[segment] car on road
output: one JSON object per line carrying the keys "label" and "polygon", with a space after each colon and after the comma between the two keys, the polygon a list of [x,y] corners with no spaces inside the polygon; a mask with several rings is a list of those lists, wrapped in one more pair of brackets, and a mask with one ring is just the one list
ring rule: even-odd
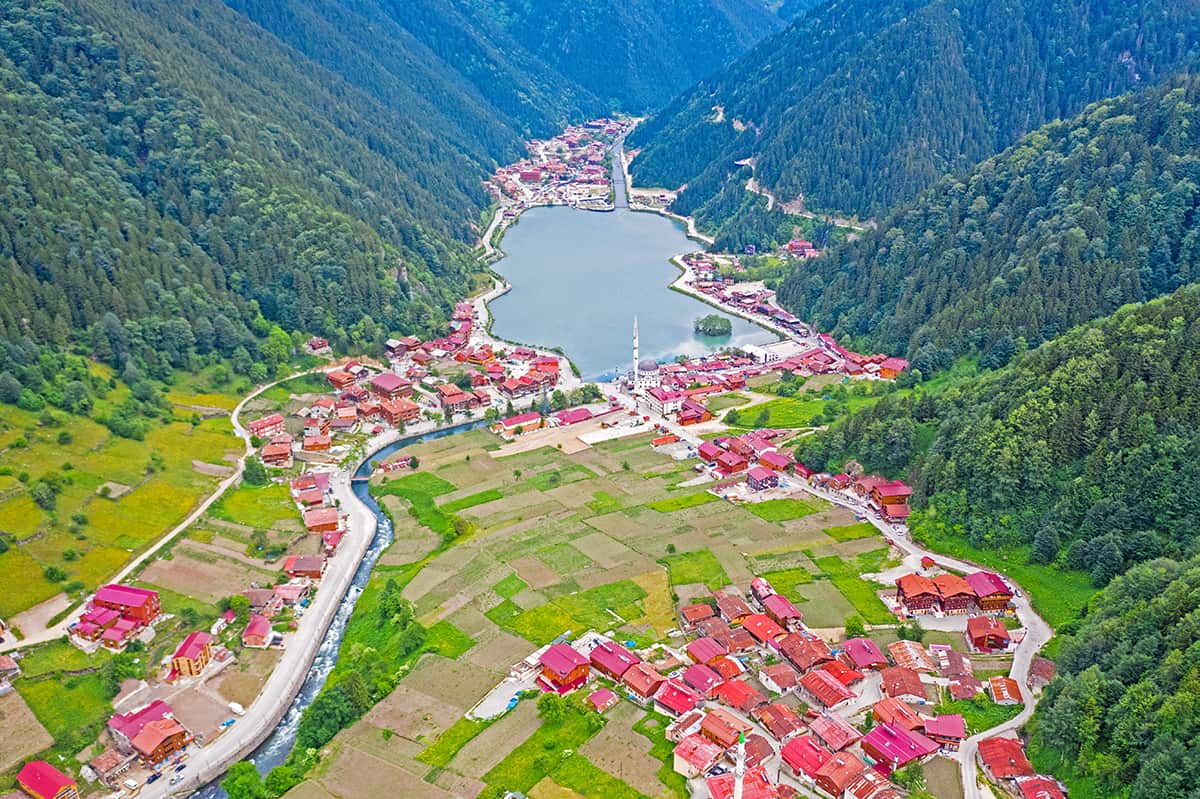
{"label": "car on road", "polygon": [[147,785],[151,784],[158,780],[162,777],[161,773],[156,772],[149,776],[145,781]]}
{"label": "car on road", "polygon": [[175,785],[182,781],[183,778],[182,775],[177,775],[172,777],[169,781],[169,785]]}
{"label": "car on road", "polygon": [[177,773],[182,771],[187,768],[187,763],[181,763],[174,768],[174,771]]}

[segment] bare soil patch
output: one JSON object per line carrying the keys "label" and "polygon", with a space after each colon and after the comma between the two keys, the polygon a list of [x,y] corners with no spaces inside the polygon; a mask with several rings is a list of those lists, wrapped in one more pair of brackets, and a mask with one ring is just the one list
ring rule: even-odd
{"label": "bare soil patch", "polygon": [[534,702],[524,701],[465,745],[454,757],[449,767],[465,775],[479,778],[496,765],[510,752],[530,737],[540,724]]}
{"label": "bare soil patch", "polygon": [[0,729],[4,729],[4,734],[0,736],[0,770],[7,770],[27,757],[48,747],[53,744],[53,739],[38,721],[21,696],[15,690],[6,696],[0,697]]}
{"label": "bare soil patch", "polygon": [[517,571],[519,577],[533,588],[545,588],[560,582],[562,578],[552,569],[539,559],[535,557],[530,556],[516,559],[509,564]]}
{"label": "bare soil patch", "polygon": [[602,532],[594,532],[572,541],[574,545],[585,555],[604,567],[612,567],[635,556],[633,550]]}
{"label": "bare soil patch", "polygon": [[452,794],[424,781],[419,777],[386,761],[382,758],[362,751],[352,746],[346,746],[340,753],[321,780],[322,785],[340,799],[377,799],[381,797],[402,797],[414,799],[450,799]]}
{"label": "bare soil patch", "polygon": [[46,629],[50,620],[67,609],[70,605],[70,599],[66,593],[60,593],[10,618],[9,623],[20,630],[26,638],[38,634]]}
{"label": "bare soil patch", "polygon": [[97,494],[101,496],[105,496],[105,490],[107,487],[107,498],[113,500],[119,499],[131,491],[132,487],[128,485],[113,481],[109,481],[100,485],[97,490]]}
{"label": "bare soil patch", "polygon": [[504,674],[510,666],[522,660],[533,651],[533,647],[528,641],[503,631],[499,631],[480,642],[463,656],[469,661],[496,674]]}
{"label": "bare soil patch", "polygon": [[495,673],[469,662],[449,660],[435,655],[426,655],[405,680],[410,687],[456,707],[464,712],[497,683]]}
{"label": "bare soil patch", "polygon": [[175,716],[181,724],[194,734],[203,734],[206,739],[212,739],[220,729],[220,723],[233,716],[228,706],[206,692],[199,690],[186,690],[175,693],[169,700]]}
{"label": "bare soil patch", "polygon": [[413,741],[432,741],[441,732],[453,724],[462,714],[459,708],[418,690],[402,681],[392,693],[369,711],[365,717],[365,722],[374,726],[393,730],[397,737]]}
{"label": "bare soil patch", "polygon": [[144,580],[186,596],[191,596],[214,605],[221,597],[229,595],[231,587],[247,588],[253,582],[271,582],[270,576],[264,572],[224,558],[209,562],[184,556],[178,556],[169,560],[154,560],[143,573]]}
{"label": "bare soil patch", "polygon": [[620,775],[621,779],[646,796],[660,796],[666,790],[655,774],[663,764],[649,754],[651,743],[647,738],[634,732],[631,726],[641,717],[641,710],[629,702],[621,702],[609,712],[608,722],[600,732],[581,747],[580,753],[606,773]]}
{"label": "bare soil patch", "polygon": [[278,650],[257,650],[245,649],[238,656],[238,661],[228,667],[210,684],[226,701],[239,703],[247,708],[258,695],[262,687],[281,655]]}
{"label": "bare soil patch", "polygon": [[209,476],[224,477],[231,475],[234,471],[232,467],[224,465],[213,464],[197,460],[192,460],[191,464],[193,470],[200,474]]}

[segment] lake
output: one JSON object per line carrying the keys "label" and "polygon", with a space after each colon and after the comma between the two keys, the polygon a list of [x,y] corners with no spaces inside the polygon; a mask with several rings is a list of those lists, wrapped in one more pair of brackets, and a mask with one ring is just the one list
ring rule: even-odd
{"label": "lake", "polygon": [[612,212],[592,212],[558,206],[529,209],[504,236],[502,247],[506,256],[493,267],[513,285],[511,291],[490,303],[494,334],[502,339],[532,345],[560,347],[579,369],[584,379],[596,379],[632,368],[632,320],[638,316],[641,357],[665,360],[678,355],[700,355],[727,347],[771,343],[778,337],[742,319],[721,313],[732,321],[732,335],[714,338],[693,333],[694,320],[718,310],[667,287],[680,274],[669,258],[699,249],[676,222],[660,215],[619,208]]}

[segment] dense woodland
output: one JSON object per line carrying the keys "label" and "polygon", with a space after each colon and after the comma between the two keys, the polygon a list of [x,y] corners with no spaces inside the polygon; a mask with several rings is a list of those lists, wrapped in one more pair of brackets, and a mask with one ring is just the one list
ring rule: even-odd
{"label": "dense woodland", "polygon": [[[698,208],[712,204],[715,193],[743,194],[744,179],[734,161],[754,158],[756,178],[784,201],[803,196],[811,208],[877,215],[914,196],[946,173],[966,169],[1042,123],[1076,113],[1088,103],[1157,80],[1195,56],[1200,38],[1200,9],[1186,0],[1154,0],[1132,3],[1121,0],[1018,0],[1004,4],[985,0],[844,0],[818,6],[711,78],[700,82],[635,131],[630,146],[645,147],[632,167],[638,185],[676,187],[687,184],[680,207]],[[723,200],[720,206],[736,210],[739,201]]]}
{"label": "dense woodland", "polygon": [[794,271],[779,290],[780,300],[796,314],[868,348],[906,354],[926,376],[961,353],[982,353],[987,366],[1001,365],[1016,352],[1129,303],[1161,295],[1200,277],[1200,159],[1191,132],[1200,124],[1200,76],[1171,78],[1149,89],[1098,103],[1070,121],[1050,123],[961,177],[946,177],[912,204],[887,217],[874,232]]}
{"label": "dense woodland", "polygon": [[1035,746],[1052,757],[1054,753],[1078,764],[1079,772],[1098,781],[1098,795],[1136,799],[1177,799],[1193,796],[1200,781],[1200,557],[1186,561],[1158,560],[1133,567],[1097,597],[1079,631],[1064,638],[1058,662],[1059,676],[1042,700],[1032,728]]}
{"label": "dense woodland", "polygon": [[1015,359],[1005,367],[951,388],[894,394],[799,444],[798,457],[815,468],[836,468],[854,456],[866,467],[908,477],[916,489],[914,531],[957,532],[979,547],[1002,550],[1028,545],[1030,559],[1090,572],[1094,583],[1102,586],[1132,563],[1162,556],[1181,558],[1195,554],[1200,544],[1194,520],[1200,512],[1200,500],[1190,488],[1200,475],[1200,286],[1192,285],[1161,299],[1134,306],[1075,330]]}

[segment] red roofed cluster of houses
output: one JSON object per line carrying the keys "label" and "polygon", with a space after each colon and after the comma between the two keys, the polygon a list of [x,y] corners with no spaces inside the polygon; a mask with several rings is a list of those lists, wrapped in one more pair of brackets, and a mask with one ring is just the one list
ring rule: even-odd
{"label": "red roofed cluster of houses", "polygon": [[162,614],[159,594],[153,590],[121,584],[108,584],[97,589],[80,618],[69,627],[69,634],[72,641],[86,650],[92,651],[97,644],[111,650],[120,651],[145,628],[153,623]]}
{"label": "red roofed cluster of houses", "polygon": [[[918,573],[905,574],[896,579],[896,603],[905,614],[912,616],[927,614],[948,615],[1005,613],[1009,609],[1014,593],[1003,578],[993,572],[979,571],[963,576],[944,571],[931,577]],[[970,642],[975,649],[986,651],[1008,648],[1009,638],[1003,624],[991,617],[973,617],[968,622]]]}
{"label": "red roofed cluster of houses", "polygon": [[778,487],[780,476],[794,472],[797,464],[787,453],[779,450],[777,442],[784,434],[782,430],[762,429],[734,437],[725,437],[702,442],[697,449],[698,458],[722,477],[731,477],[746,471],[748,484],[752,490],[757,491]]}

